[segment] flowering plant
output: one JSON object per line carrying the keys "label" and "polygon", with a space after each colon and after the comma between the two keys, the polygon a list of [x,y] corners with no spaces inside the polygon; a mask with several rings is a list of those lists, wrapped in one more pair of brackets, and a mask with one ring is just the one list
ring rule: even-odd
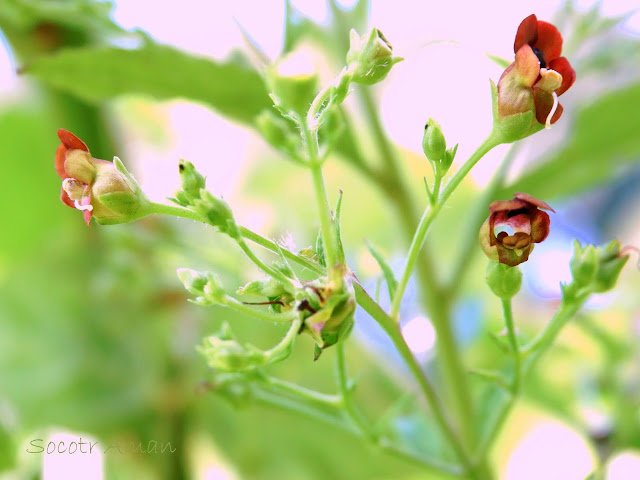
{"label": "flowering plant", "polygon": [[[91,288],[91,298],[119,299],[110,289],[122,284],[131,296],[148,298],[173,321],[169,335],[122,341],[142,356],[148,353],[146,340],[161,338],[163,353],[178,344],[176,357],[158,369],[171,379],[161,387],[170,393],[154,404],[159,416],[170,416],[171,432],[188,442],[186,427],[195,404],[209,411],[208,396],[188,397],[195,382],[183,366],[184,352],[192,352],[200,368],[198,392],[229,400],[231,404],[275,408],[325,424],[345,432],[373,448],[363,455],[398,459],[389,469],[413,468],[434,478],[502,479],[496,455],[509,427],[518,423],[519,400],[537,398],[530,391],[541,391],[543,360],[554,362],[567,333],[582,322],[583,308],[596,295],[613,291],[634,249],[612,238],[602,246],[574,240],[572,259],[563,260],[567,275],[553,300],[530,301],[537,270],[549,271],[549,249],[569,249],[573,239],[566,236],[566,204],[558,193],[564,180],[584,188],[582,165],[574,162],[558,180],[553,171],[565,158],[590,154],[576,147],[566,129],[581,127],[575,102],[585,69],[575,54],[575,37],[563,47],[564,22],[557,27],[532,15],[512,25],[504,43],[509,53],[514,32],[513,57],[497,61],[501,66],[486,93],[493,119],[475,152],[466,137],[453,142],[445,118],[430,118],[427,111],[415,130],[423,148],[417,168],[387,139],[371,92],[416,60],[377,28],[364,29],[335,6],[339,28],[321,38],[339,53],[333,79],[320,73],[296,33],[303,20],[288,22],[285,53],[271,61],[246,33],[252,60],[220,62],[188,56],[146,38],[134,49],[96,47],[67,50],[26,63],[22,70],[55,87],[93,101],[141,91],[160,98],[187,97],[211,105],[220,113],[247,126],[287,161],[285,171],[265,160],[258,175],[260,185],[274,178],[285,204],[271,208],[280,223],[270,230],[250,225],[238,199],[217,194],[237,153],[233,142],[218,134],[211,143],[212,156],[225,141],[230,152],[208,171],[204,160],[210,152],[177,162],[172,174],[180,187],[163,201],[154,201],[144,181],[156,173],[150,163],[135,171],[140,183],[125,166],[135,164],[136,152],[127,154],[79,123],[65,120],[57,134],[60,144],[49,155],[62,184],[61,201],[84,216],[73,237],[91,237],[92,281],[77,281],[74,288]],[[538,180],[511,182],[507,176],[517,148],[525,142],[537,146],[550,137],[545,127],[562,136],[554,151],[560,159],[518,176]],[[109,269],[98,262],[112,252],[115,264],[132,266],[133,274],[167,289],[151,294],[107,275]],[[134,260],[120,254],[119,243],[94,245],[111,232],[116,236],[143,230],[144,243]],[[479,189],[466,178],[479,165],[485,167],[503,144],[511,150],[488,184]],[[114,334],[115,311],[84,308],[108,320],[98,329],[100,341],[129,336]],[[340,448],[325,439],[311,453],[328,465],[334,460],[327,452]],[[381,206],[368,193],[359,194],[361,176],[384,199]],[[387,246],[399,250],[397,258],[375,245],[385,242],[373,227],[393,238]],[[273,433],[266,416],[249,420],[253,433],[263,427]],[[354,208],[376,212],[375,223],[360,222]],[[354,96],[361,100],[362,125],[352,119]],[[302,422],[295,424],[313,438],[322,428]],[[177,280],[148,280],[177,267]],[[427,175],[418,183],[403,172],[411,168]],[[606,455],[593,463],[593,478],[599,478]],[[302,229],[294,223],[293,206],[304,212]],[[185,477],[186,455],[171,466]],[[448,108],[461,117],[469,113],[453,101]],[[141,132],[124,128],[122,137],[132,141]],[[207,315],[214,319],[194,328],[192,319]],[[153,69],[156,58],[168,59],[160,73]],[[387,206],[399,228],[383,219]],[[579,397],[581,390],[571,382],[565,390]],[[590,213],[597,208],[583,201],[580,209]],[[257,441],[267,451],[279,443]],[[373,241],[354,242],[355,235],[371,237]],[[461,295],[473,282],[475,295]],[[614,348],[609,354],[615,363],[621,354]],[[384,340],[367,342],[371,331]],[[355,381],[365,367],[374,372]],[[476,269],[475,256],[482,258],[483,270]],[[134,223],[111,229],[95,226]],[[327,364],[336,382],[327,382]],[[349,478],[371,478],[362,471]],[[183,74],[185,88],[172,72]],[[357,349],[371,343],[370,354]],[[406,236],[406,248],[394,235]],[[396,471],[378,474],[393,479]],[[87,317],[88,328],[98,321]],[[180,218],[164,222],[159,216]],[[341,172],[340,160],[350,167]]]}

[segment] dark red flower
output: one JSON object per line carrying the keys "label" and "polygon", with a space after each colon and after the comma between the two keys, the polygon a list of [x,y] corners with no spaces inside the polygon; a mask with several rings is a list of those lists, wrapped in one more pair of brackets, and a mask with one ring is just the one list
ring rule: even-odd
{"label": "dark red flower", "polygon": [[560,56],[562,48],[563,39],[556,27],[549,23],[537,20],[536,15],[531,15],[522,21],[518,29],[514,43],[515,61],[503,73],[498,83],[498,110],[501,117],[534,110],[537,122],[548,126],[556,122],[561,116],[563,109],[556,98],[566,92],[575,83],[576,75],[568,60]]}
{"label": "dark red flower", "polygon": [[479,239],[482,247],[487,256],[491,259],[510,266],[514,266],[527,261],[535,243],[541,243],[549,234],[550,220],[549,215],[540,209],[554,211],[548,204],[524,193],[516,193],[514,199],[505,201],[495,201],[489,205],[490,215],[480,229]]}

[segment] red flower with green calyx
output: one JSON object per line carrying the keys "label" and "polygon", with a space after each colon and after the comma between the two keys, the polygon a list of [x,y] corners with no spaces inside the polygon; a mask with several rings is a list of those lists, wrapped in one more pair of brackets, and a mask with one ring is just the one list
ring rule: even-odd
{"label": "red flower with green calyx", "polygon": [[505,201],[495,201],[489,205],[490,215],[480,229],[479,238],[482,247],[486,255],[492,260],[511,266],[515,266],[528,260],[535,243],[539,243],[546,239],[549,233],[550,221],[549,215],[542,210],[549,210],[555,212],[548,204],[524,193],[516,193],[514,199]]}
{"label": "red flower with green calyx", "polygon": [[87,226],[94,217],[99,224],[115,224],[129,222],[150,214],[149,203],[135,180],[116,156],[113,162],[93,158],[84,142],[67,130],[60,129],[57,134],[62,143],[56,150],[55,168],[62,181],[61,201],[68,206],[82,211]]}
{"label": "red flower with green calyx", "polygon": [[503,119],[512,115],[532,111],[535,115],[537,123],[549,127],[559,119],[563,110],[557,99],[575,83],[576,75],[568,60],[560,56],[562,48],[563,39],[556,27],[549,23],[537,20],[536,15],[531,15],[522,21],[518,29],[514,43],[515,61],[503,73],[498,83],[497,90],[499,119]]}

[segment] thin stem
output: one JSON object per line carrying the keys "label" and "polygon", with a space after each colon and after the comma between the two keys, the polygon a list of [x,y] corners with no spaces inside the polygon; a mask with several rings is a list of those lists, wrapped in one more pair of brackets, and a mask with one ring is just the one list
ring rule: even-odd
{"label": "thin stem", "polygon": [[470,157],[454,175],[445,187],[439,200],[433,207],[429,206],[425,209],[409,249],[407,262],[393,300],[390,312],[390,316],[397,320],[403,296],[425,240],[430,227],[432,223],[444,204],[477,162],[489,151],[499,143],[499,142],[492,133]]}
{"label": "thin stem", "polygon": [[[561,330],[585,302],[590,293],[585,292],[575,297],[564,297],[561,305],[548,325],[533,341],[518,350],[521,362],[518,383],[512,382],[512,391],[505,405],[500,409],[495,422],[488,435],[479,449],[477,458],[481,459],[485,457],[497,438],[517,399],[521,389],[522,381],[529,375],[538,359],[553,343]],[[513,324],[510,306],[505,312],[505,320],[509,331],[509,321]],[[512,343],[511,335],[509,334]]]}
{"label": "thin stem", "polygon": [[351,420],[363,434],[365,436],[375,443],[376,437],[369,424],[353,401],[353,392],[347,376],[344,347],[344,341],[339,341],[336,346],[336,373],[337,381],[343,404],[347,414]]}
{"label": "thin stem", "polygon": [[389,316],[368,294],[356,280],[354,284],[357,301],[368,314],[377,322],[390,338],[407,367],[418,383],[423,394],[432,411],[437,424],[467,471],[473,472],[472,463],[463,446],[454,428],[448,419],[434,389],[406,343],[396,321]]}
{"label": "thin stem", "polygon": [[208,223],[206,219],[202,216],[193,210],[184,207],[172,205],[163,204],[152,202],[150,206],[152,213],[185,218],[197,221],[204,223]]}
{"label": "thin stem", "polygon": [[271,313],[265,310],[257,309],[249,306],[241,302],[230,296],[226,295],[224,301],[223,305],[237,311],[254,317],[263,320],[270,322],[287,323],[294,321],[297,317],[297,313],[293,310],[286,313]]}
{"label": "thin stem", "polygon": [[517,338],[512,312],[511,298],[508,299],[502,299],[502,306],[504,319],[507,331],[508,338],[511,348],[514,360],[513,375],[511,387],[511,390],[514,396],[518,393],[520,388],[521,366],[521,360],[520,349]]}
{"label": "thin stem", "polygon": [[298,315],[293,321],[285,336],[281,340],[278,344],[273,347],[265,352],[266,355],[271,358],[278,358],[288,350],[290,351],[297,335],[298,335],[303,321],[302,317],[298,313]]}
{"label": "thin stem", "polygon": [[[196,212],[187,208],[156,203],[152,203],[153,213],[179,217],[193,220],[209,224],[206,220]],[[274,253],[278,254],[279,247],[275,242],[252,231],[242,226],[238,226],[239,232],[244,238],[253,242]],[[306,257],[297,254],[281,246],[280,248],[286,258],[309,270],[319,274],[325,273],[323,267],[312,260]]]}
{"label": "thin stem", "polygon": [[309,167],[311,171],[313,186],[321,224],[321,230],[326,261],[326,265],[331,267],[335,266],[337,258],[335,240],[333,220],[332,216],[325,184],[322,171],[322,165],[318,156],[318,143],[317,132],[311,130],[307,125],[303,125],[302,130],[309,158]]}
{"label": "thin stem", "polygon": [[[270,377],[265,383],[255,384],[252,389],[252,398],[260,404],[293,413],[340,428],[358,437],[362,437],[362,433],[352,422],[344,421],[344,408],[341,403],[337,405],[334,398],[314,392]],[[381,440],[374,445],[386,453],[413,463],[433,473],[444,474],[454,477],[460,477],[463,473],[459,466],[430,459],[412,452],[407,451],[385,440]],[[278,393],[283,392],[288,394],[284,396]]]}
{"label": "thin stem", "polygon": [[236,240],[238,244],[242,250],[253,263],[266,273],[279,281],[284,285],[288,286],[292,292],[295,287],[293,281],[282,273],[265,264],[261,259],[258,258],[248,246],[242,237],[241,237]]}
{"label": "thin stem", "polygon": [[305,399],[310,402],[322,407],[339,408],[342,406],[342,400],[340,396],[336,395],[330,395],[315,391],[290,382],[287,382],[278,378],[269,376],[265,376],[262,381],[274,389],[282,393]]}

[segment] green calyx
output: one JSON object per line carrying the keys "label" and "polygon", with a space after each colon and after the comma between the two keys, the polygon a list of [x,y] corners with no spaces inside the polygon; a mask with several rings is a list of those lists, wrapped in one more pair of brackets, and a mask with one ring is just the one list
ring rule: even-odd
{"label": "green calyx", "polygon": [[518,293],[521,287],[522,281],[522,273],[519,267],[511,267],[505,264],[489,261],[486,273],[486,280],[487,284],[493,293],[498,297],[504,300],[510,299]]}

